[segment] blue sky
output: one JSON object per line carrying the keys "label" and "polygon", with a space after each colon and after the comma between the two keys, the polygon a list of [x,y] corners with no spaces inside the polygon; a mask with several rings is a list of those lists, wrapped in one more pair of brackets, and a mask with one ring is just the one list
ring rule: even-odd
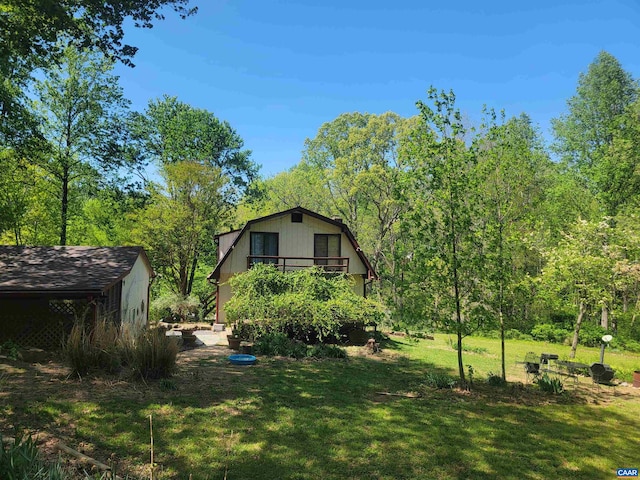
{"label": "blue sky", "polygon": [[143,110],[149,100],[167,93],[230,122],[253,152],[253,160],[262,165],[261,173],[266,177],[287,169],[299,162],[306,138],[315,136],[320,126],[345,112],[383,113],[390,110],[404,116],[416,115],[415,101],[425,98],[429,85],[456,92],[458,106],[473,122],[480,119],[482,105],[505,110],[509,117],[526,111],[549,139],[550,119],[564,113],[567,99],[574,94],[579,73],[584,72],[601,49],[613,54],[635,78],[640,78],[640,3],[636,0],[581,1],[539,0],[535,2],[451,0],[447,3],[427,1],[306,1],[190,0],[200,8],[198,14],[183,21],[167,11],[167,19],[149,30],[127,27],[125,41],[141,48],[134,60],[136,68],[116,67],[127,97],[132,100],[134,109]]}

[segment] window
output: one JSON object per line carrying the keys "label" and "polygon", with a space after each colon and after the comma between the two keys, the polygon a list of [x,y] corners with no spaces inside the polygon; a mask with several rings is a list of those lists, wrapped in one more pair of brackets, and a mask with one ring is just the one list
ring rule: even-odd
{"label": "window", "polygon": [[[264,232],[251,232],[250,239],[250,256],[278,256],[278,233]],[[252,258],[251,263],[265,263],[276,264],[278,259],[273,258]]]}
{"label": "window", "polygon": [[[316,234],[314,237],[314,257],[340,257],[341,253],[340,243],[341,235],[339,234]],[[330,260],[316,259],[315,262],[316,265],[341,265],[342,261],[338,259],[334,259]]]}

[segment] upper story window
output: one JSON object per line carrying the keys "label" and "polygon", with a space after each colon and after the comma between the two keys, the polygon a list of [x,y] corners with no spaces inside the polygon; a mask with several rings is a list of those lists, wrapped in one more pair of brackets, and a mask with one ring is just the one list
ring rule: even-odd
{"label": "upper story window", "polygon": [[[341,234],[315,234],[314,239],[314,257],[341,257]],[[341,265],[341,259],[335,259],[331,260],[315,259],[315,265]]]}
{"label": "upper story window", "polygon": [[251,232],[250,239],[250,255],[258,257],[252,259],[252,263],[277,263],[277,258],[260,258],[260,256],[272,257],[277,257],[279,254],[279,238],[278,233],[268,232]]}

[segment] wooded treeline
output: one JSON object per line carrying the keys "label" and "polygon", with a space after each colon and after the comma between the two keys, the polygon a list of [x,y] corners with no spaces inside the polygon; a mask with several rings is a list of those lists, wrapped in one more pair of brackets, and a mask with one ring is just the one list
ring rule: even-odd
{"label": "wooded treeline", "polygon": [[[215,266],[214,234],[242,225],[249,219],[297,206],[341,218],[349,225],[381,277],[373,292],[388,306],[390,321],[403,327],[447,329],[461,338],[477,329],[530,332],[539,324],[573,329],[574,352],[581,331],[615,331],[617,340],[629,348],[639,348],[640,332],[636,318],[640,296],[640,106],[638,83],[612,55],[602,51],[579,77],[575,95],[568,100],[566,113],[553,121],[553,141],[548,144],[526,112],[512,118],[486,108],[478,125],[463,120],[454,93],[430,88],[411,119],[394,114],[346,113],[322,125],[314,138],[306,140],[299,164],[271,178],[259,178],[257,165],[233,127],[210,112],[168,96],[150,100],[144,112],[132,112],[112,69],[119,56],[81,41],[53,42],[55,55],[45,65],[30,62],[35,52],[16,52],[3,43],[0,142],[0,243],[23,245],[143,245],[148,249],[156,270],[163,275],[157,285],[182,297],[205,297],[211,289],[204,278]],[[185,1],[163,2],[184,9]]]}

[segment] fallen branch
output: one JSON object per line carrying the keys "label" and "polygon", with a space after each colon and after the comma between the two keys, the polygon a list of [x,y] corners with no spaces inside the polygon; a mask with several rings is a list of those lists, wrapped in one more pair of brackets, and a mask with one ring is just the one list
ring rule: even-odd
{"label": "fallen branch", "polygon": [[380,392],[376,392],[376,394],[381,395],[390,396],[394,396],[406,398],[419,398],[421,395],[417,393],[412,392],[406,393],[400,393]]}
{"label": "fallen branch", "polygon": [[[98,468],[103,471],[111,471],[111,467],[96,460],[69,447],[64,443],[62,441],[58,441],[57,446],[58,449],[84,462],[94,466]],[[117,480],[122,480],[122,477],[118,477],[116,474],[112,477]]]}

